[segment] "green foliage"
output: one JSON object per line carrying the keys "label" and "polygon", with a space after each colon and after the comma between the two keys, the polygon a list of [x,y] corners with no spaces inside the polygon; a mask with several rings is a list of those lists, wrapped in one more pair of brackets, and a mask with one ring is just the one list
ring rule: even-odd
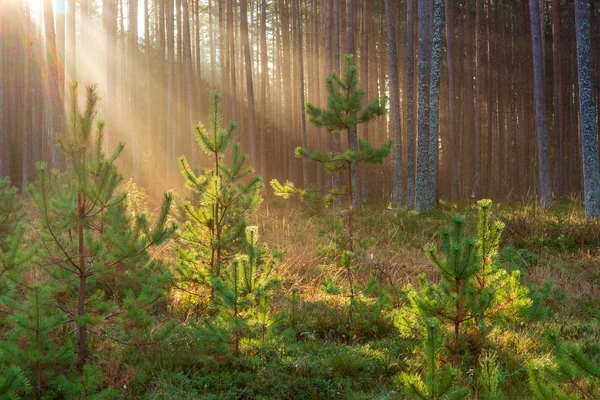
{"label": "green foliage", "polygon": [[405,392],[410,398],[427,400],[448,399],[456,399],[465,398],[469,393],[469,389],[455,386],[458,375],[458,371],[447,364],[442,367],[440,366],[441,356],[444,346],[443,334],[440,328],[439,323],[434,320],[426,321],[426,335],[423,341],[423,359],[424,363],[421,374],[402,372],[399,378],[401,384]]}
{"label": "green foliage", "polygon": [[520,285],[520,276],[518,271],[508,272],[495,264],[503,223],[491,221],[491,201],[482,199],[479,203],[477,240],[464,235],[465,217],[453,217],[453,227],[441,230],[441,255],[433,244],[426,246],[427,255],[443,277],[438,284],[432,284],[421,278],[419,291],[410,285],[405,289],[410,305],[403,310],[399,320],[401,328],[406,335],[410,335],[429,318],[439,318],[453,328],[454,336],[454,353],[459,354],[464,343],[464,325],[475,329],[477,340],[485,340],[492,323],[503,323],[517,320],[524,315],[531,302],[526,288]]}
{"label": "green foliage", "polygon": [[[69,136],[60,139],[59,144],[66,162],[66,170],[62,173],[58,171],[49,171],[45,163],[38,163],[37,185],[27,188],[39,216],[35,224],[40,250],[38,263],[42,266],[45,284],[54,287],[48,295],[54,308],[61,311],[66,331],[56,337],[56,348],[62,348],[72,341],[77,343],[77,375],[84,370],[84,365],[94,360],[95,350],[101,347],[104,353],[125,351],[149,336],[153,326],[154,312],[164,296],[170,280],[169,270],[151,257],[150,250],[166,241],[175,230],[175,226],[167,222],[172,198],[168,193],[152,227],[146,215],[127,216],[126,193],[119,190],[122,179],[114,162],[123,150],[122,143],[109,158],[103,152],[103,123],[95,123],[98,96],[94,86],[87,87],[86,105],[84,111],[77,111],[77,86],[72,87],[72,111]],[[54,318],[49,311],[40,320]],[[75,325],[76,338],[69,327]],[[92,348],[90,335],[94,336]]]}
{"label": "green foliage", "polygon": [[[57,380],[60,375],[60,371],[68,369],[75,358],[75,345],[69,337],[66,328],[68,321],[68,316],[54,305],[55,294],[53,288],[42,282],[23,288],[27,291],[25,298],[13,303],[12,313],[7,322],[6,342],[0,353],[0,360],[7,365],[17,365],[27,377],[27,381],[32,383],[36,398],[40,396],[42,392],[48,393],[57,390]],[[68,335],[66,340],[59,339],[64,335]]]}
{"label": "green foliage", "polygon": [[306,110],[310,118],[310,122],[319,127],[324,127],[330,131],[338,131],[350,129],[360,123],[364,123],[384,114],[386,106],[386,98],[384,97],[375,99],[372,103],[363,108],[363,100],[366,95],[365,91],[357,88],[358,84],[358,72],[352,55],[346,55],[343,74],[341,78],[335,71],[326,78],[326,86],[328,94],[328,109],[322,109],[310,103],[306,103]]}
{"label": "green foliage", "polygon": [[600,365],[590,359],[578,345],[564,342],[556,332],[549,331],[546,336],[553,350],[554,360],[550,365],[544,365],[537,361],[531,361],[528,365],[529,380],[532,391],[537,399],[548,399],[552,398],[565,399],[583,398],[588,399],[597,399],[600,395]]}
{"label": "green foliage", "polygon": [[9,177],[0,177],[0,251],[8,251],[10,239],[14,232],[16,227],[22,222],[25,215],[24,207],[17,194],[17,189],[11,186],[11,181]]}
{"label": "green foliage", "polygon": [[10,186],[10,179],[8,177],[0,179],[0,304],[8,305],[12,304],[14,292],[18,286],[21,280],[23,272],[22,266],[33,256],[34,249],[25,250],[23,244],[26,232],[25,217],[22,204],[16,195],[16,189]]}
{"label": "green foliage", "polygon": [[[353,263],[355,255],[355,245],[353,211],[353,192],[351,176],[351,168],[356,168],[358,163],[382,163],[389,154],[391,147],[391,139],[380,148],[373,147],[366,140],[358,140],[356,149],[350,147],[352,130],[360,123],[366,123],[375,118],[384,115],[386,108],[386,97],[378,98],[363,108],[363,102],[366,92],[358,88],[358,73],[352,55],[346,55],[342,78],[335,71],[327,78],[326,85],[328,96],[328,109],[322,109],[310,103],[305,104],[311,123],[318,127],[323,127],[330,131],[346,131],[348,138],[349,148],[342,152],[336,153],[316,151],[311,153],[306,148],[296,148],[296,157],[305,157],[322,165],[328,171],[333,172],[346,169],[348,178],[346,188],[334,188],[326,193],[324,200],[328,205],[339,195],[348,195],[346,229],[347,235],[339,249],[340,268],[345,272],[347,280],[346,290],[342,290],[330,278],[324,285],[325,292],[332,294],[341,294],[348,298],[348,315],[347,326],[351,324],[354,318],[355,299],[362,289],[357,286],[354,274],[356,267]],[[293,183],[288,181],[284,184],[275,179],[270,182],[275,194],[286,199],[296,194],[302,199],[312,199],[315,193],[307,188],[299,189]]]}
{"label": "green foliage", "polygon": [[[328,94],[328,109],[322,109],[309,102],[306,103],[306,111],[309,116],[311,123],[318,127],[323,127],[330,131],[346,131],[349,136],[350,131],[361,123],[366,123],[377,117],[384,115],[386,111],[386,97],[378,98],[363,108],[363,102],[366,95],[365,91],[358,88],[358,73],[352,55],[346,55],[344,70],[341,78],[335,71],[326,79],[326,87]],[[308,149],[299,147],[295,150],[296,157],[304,157],[320,164],[328,171],[333,172],[345,169],[350,173],[350,166],[359,163],[382,163],[389,154],[391,147],[391,140],[387,141],[381,148],[375,148],[365,140],[359,138],[356,149],[349,148],[342,152],[336,153],[317,151],[310,152]],[[287,198],[293,195],[298,195],[302,198],[309,196],[313,191],[307,188],[299,189],[293,183],[288,181],[284,185],[274,179],[270,182],[276,195]],[[324,198],[327,203],[334,197],[346,194],[352,190],[351,185],[344,188],[334,188],[327,193]]]}
{"label": "green foliage", "polygon": [[13,366],[2,370],[0,377],[0,398],[5,399],[15,399],[19,398],[18,392],[24,388],[28,391],[30,385],[22,371],[17,367]]}
{"label": "green foliage", "polygon": [[501,386],[503,382],[503,376],[498,363],[497,352],[488,350],[481,353],[479,359],[480,375],[478,381],[479,392],[481,400],[502,400],[504,397],[502,393]]}
{"label": "green foliage", "polygon": [[[220,93],[212,93],[208,129],[200,125],[196,127],[196,138],[199,145],[209,158],[212,165],[196,176],[184,156],[179,159],[179,165],[187,187],[193,194],[196,200],[192,202],[185,202],[183,206],[187,219],[182,228],[181,243],[177,250],[179,258],[177,269],[177,286],[185,292],[204,297],[210,291],[210,297],[214,297],[213,278],[220,278],[224,268],[231,263],[246,244],[245,234],[247,214],[257,208],[261,202],[260,190],[263,186],[259,176],[253,174],[253,170],[247,166],[247,156],[242,153],[239,143],[232,143],[237,124],[231,123],[226,127],[221,126],[222,111]],[[231,148],[231,163],[227,166],[223,160],[226,151]]]}
{"label": "green foliage", "polygon": [[232,344],[235,357],[240,356],[240,341],[245,338],[257,338],[264,340],[274,322],[271,313],[271,301],[272,291],[278,281],[274,278],[275,269],[283,255],[279,252],[271,251],[267,248],[258,247],[258,232],[256,226],[247,226],[246,231],[246,250],[244,254],[239,254],[231,264],[223,268],[221,276],[212,275],[212,284],[215,294],[213,305],[217,315],[212,319],[206,319],[205,327],[200,332],[201,338],[222,344]]}

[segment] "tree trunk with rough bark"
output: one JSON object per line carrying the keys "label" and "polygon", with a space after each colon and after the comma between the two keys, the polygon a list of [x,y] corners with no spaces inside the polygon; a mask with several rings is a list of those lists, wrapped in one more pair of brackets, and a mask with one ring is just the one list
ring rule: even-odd
{"label": "tree trunk with rough bark", "polygon": [[415,209],[420,212],[430,210],[428,202],[430,187],[429,177],[430,157],[430,103],[429,99],[430,95],[430,87],[432,51],[432,31],[431,27],[433,6],[432,0],[419,0],[418,5],[418,35],[419,39],[418,52],[418,134],[416,177],[416,194]]}
{"label": "tree trunk with rough bark", "polygon": [[403,165],[402,158],[402,148],[400,110],[400,98],[398,78],[397,57],[395,15],[395,10],[391,0],[385,0],[385,14],[387,33],[387,43],[390,71],[391,122],[392,136],[394,143],[394,151],[393,158],[394,166],[392,183],[393,185],[393,191],[392,200],[396,206],[401,207],[403,203],[403,192],[402,169]]}
{"label": "tree trunk with rough bark", "polygon": [[590,26],[590,2],[586,0],[577,0],[575,4],[575,12],[577,47],[580,121],[584,189],[586,212],[587,219],[600,218],[600,170],[598,154],[597,123],[595,114],[596,108],[594,93],[593,71],[590,56],[591,49]]}
{"label": "tree trunk with rough bark", "polygon": [[544,85],[542,42],[540,24],[539,4],[538,0],[529,0],[530,10],[530,20],[532,40],[533,65],[534,85],[535,110],[537,145],[537,156],[539,174],[538,178],[539,182],[539,201],[541,207],[549,207],[552,203],[552,192],[549,150],[548,130],[546,114],[546,102],[544,90],[545,84]]}

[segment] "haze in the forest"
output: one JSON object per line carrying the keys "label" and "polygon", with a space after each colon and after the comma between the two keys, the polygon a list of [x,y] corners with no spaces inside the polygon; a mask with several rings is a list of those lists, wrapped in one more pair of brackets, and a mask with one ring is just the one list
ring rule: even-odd
{"label": "haze in the forest", "polygon": [[136,398],[428,399],[600,399],[600,22],[600,0],[0,0],[0,398]]}

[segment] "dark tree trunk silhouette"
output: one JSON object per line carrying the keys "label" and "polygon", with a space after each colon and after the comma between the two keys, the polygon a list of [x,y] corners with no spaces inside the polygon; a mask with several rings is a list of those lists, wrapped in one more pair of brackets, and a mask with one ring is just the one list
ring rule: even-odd
{"label": "dark tree trunk silhouette", "polygon": [[539,180],[539,202],[542,207],[549,207],[552,202],[552,194],[550,169],[548,130],[546,115],[546,105],[544,89],[544,77],[542,43],[539,14],[539,4],[538,0],[530,0],[530,20],[532,40],[533,66],[536,128]]}

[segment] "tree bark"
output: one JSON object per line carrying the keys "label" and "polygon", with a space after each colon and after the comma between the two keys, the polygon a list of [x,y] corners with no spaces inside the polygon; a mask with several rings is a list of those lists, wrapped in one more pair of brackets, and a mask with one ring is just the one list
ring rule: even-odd
{"label": "tree bark", "polygon": [[165,0],[166,4],[166,18],[167,24],[166,28],[167,44],[167,129],[166,133],[167,147],[167,155],[166,159],[167,165],[167,180],[169,181],[174,178],[174,169],[172,165],[175,161],[175,118],[175,109],[174,105],[175,97],[175,62],[174,39],[174,25],[173,0]]}
{"label": "tree bark", "polygon": [[480,199],[482,195],[481,187],[482,173],[481,150],[481,137],[482,133],[481,122],[482,81],[482,54],[481,43],[482,39],[481,18],[482,18],[481,11],[482,5],[480,0],[476,0],[476,21],[475,44],[475,55],[476,59],[475,70],[476,87],[475,94],[475,126],[474,147],[475,171],[474,188],[473,192],[475,199]]}
{"label": "tree bark", "polygon": [[440,114],[440,91],[441,69],[443,17],[444,13],[443,6],[443,0],[434,0],[433,16],[431,62],[430,73],[429,100],[430,104],[429,117],[429,163],[428,172],[427,209],[435,209],[437,202],[438,170],[438,158]]}
{"label": "tree bark", "polygon": [[250,146],[250,161],[253,166],[258,167],[259,163],[257,145],[255,126],[255,111],[254,94],[252,68],[251,50],[249,42],[248,24],[247,17],[247,0],[240,0],[241,33],[243,42],[245,63],[246,83],[246,87],[248,102],[248,134]]}
{"label": "tree bark", "polygon": [[260,174],[266,179],[266,155],[267,117],[268,113],[267,108],[267,101],[268,85],[269,81],[268,76],[269,72],[268,61],[268,54],[266,34],[267,24],[267,4],[266,0],[261,0],[261,20],[260,41],[261,55],[260,59],[261,63],[261,97],[260,119],[259,140]]}
{"label": "tree bark", "polygon": [[403,203],[403,193],[402,170],[403,165],[402,158],[402,146],[400,118],[400,108],[398,74],[397,62],[396,29],[394,20],[395,16],[395,11],[391,0],[385,0],[385,14],[387,33],[387,44],[389,60],[390,72],[391,122],[392,136],[394,143],[394,157],[393,186],[393,194],[392,198],[395,205],[401,207]]}
{"label": "tree bark", "polygon": [[560,0],[552,0],[553,49],[553,90],[554,108],[553,112],[554,122],[555,147],[554,184],[554,191],[556,198],[560,199],[563,195],[563,181],[564,137],[565,133],[564,118],[564,109],[563,66],[561,21],[560,12],[561,7]]}
{"label": "tree bark", "polygon": [[454,59],[453,36],[454,32],[453,25],[453,14],[454,0],[446,0],[445,12],[446,26],[446,39],[447,57],[448,79],[449,111],[450,150],[449,159],[450,157],[450,170],[451,180],[450,184],[451,200],[457,202],[459,185],[458,176],[458,161],[459,157],[458,152],[456,126],[455,97],[456,99],[454,76]]}
{"label": "tree bark", "polygon": [[[9,114],[5,112],[6,103],[5,98],[6,89],[5,84],[5,77],[4,74],[0,78],[0,178],[10,175],[8,128],[7,119]],[[0,1],[0,70],[5,71],[7,70],[8,60],[5,44],[7,35],[7,19],[8,7],[6,1]]]}
{"label": "tree bark", "polygon": [[591,49],[590,26],[590,2],[586,0],[575,1],[575,11],[577,47],[580,121],[581,139],[586,217],[589,219],[600,218],[600,169],[598,155],[597,123],[595,115],[596,107],[594,93],[593,71],[590,56]]}
{"label": "tree bark", "polygon": [[49,104],[47,132],[46,135],[45,158],[50,161],[51,168],[59,168],[60,164],[60,159],[56,139],[57,131],[63,126],[62,121],[63,110],[61,106],[62,102],[60,96],[59,88],[61,80],[59,76],[60,66],[56,46],[54,24],[54,15],[52,5],[52,0],[44,0],[44,22],[46,41],[46,51],[48,74],[48,92]]}
{"label": "tree bark", "polygon": [[418,137],[416,181],[416,196],[415,209],[420,212],[429,210],[429,192],[431,189],[429,186],[430,148],[430,103],[429,99],[430,95],[430,81],[432,53],[432,35],[431,26],[433,6],[432,0],[419,0],[418,7],[418,35],[419,39],[418,50]]}
{"label": "tree bark", "polygon": [[138,10],[137,5],[138,0],[129,0],[128,3],[128,44],[127,48],[128,68],[129,106],[129,136],[133,169],[134,182],[140,184],[139,148],[138,133],[138,124],[136,118],[138,114],[137,109],[137,67],[138,39]]}
{"label": "tree bark", "polygon": [[190,139],[192,158],[192,164],[196,166],[198,159],[197,150],[197,146],[195,146],[195,132],[194,128],[195,122],[195,113],[194,78],[192,60],[191,41],[189,19],[189,9],[188,0],[182,0],[183,16],[183,47],[184,53],[186,88],[187,110],[187,119],[189,122],[186,132],[190,132]]}
{"label": "tree bark", "polygon": [[530,20],[532,41],[534,87],[537,142],[538,168],[539,174],[539,198],[540,206],[545,208],[550,206],[552,202],[552,194],[550,170],[548,131],[546,115],[546,103],[544,89],[545,85],[544,83],[543,66],[544,62],[543,57],[539,13],[539,4],[538,0],[529,0],[530,10]]}
{"label": "tree bark", "polygon": [[[297,2],[294,2],[296,9],[295,15],[296,17],[296,30],[298,46],[298,66],[299,82],[300,104],[300,110],[299,108],[300,115],[301,133],[302,147],[306,149],[308,145],[307,141],[306,124],[306,119],[304,110],[305,96],[304,89],[305,91],[303,49],[302,24],[301,9]],[[309,185],[308,166],[306,156],[302,158],[303,182],[303,187],[307,189]]]}
{"label": "tree bark", "polygon": [[408,208],[414,208],[415,204],[415,149],[416,145],[415,134],[415,90],[414,86],[415,82],[415,41],[416,37],[415,32],[414,13],[415,9],[414,5],[416,0],[407,0],[407,41],[406,45],[407,51],[407,63],[406,70],[407,92],[407,163],[406,182],[407,190],[406,203]]}

